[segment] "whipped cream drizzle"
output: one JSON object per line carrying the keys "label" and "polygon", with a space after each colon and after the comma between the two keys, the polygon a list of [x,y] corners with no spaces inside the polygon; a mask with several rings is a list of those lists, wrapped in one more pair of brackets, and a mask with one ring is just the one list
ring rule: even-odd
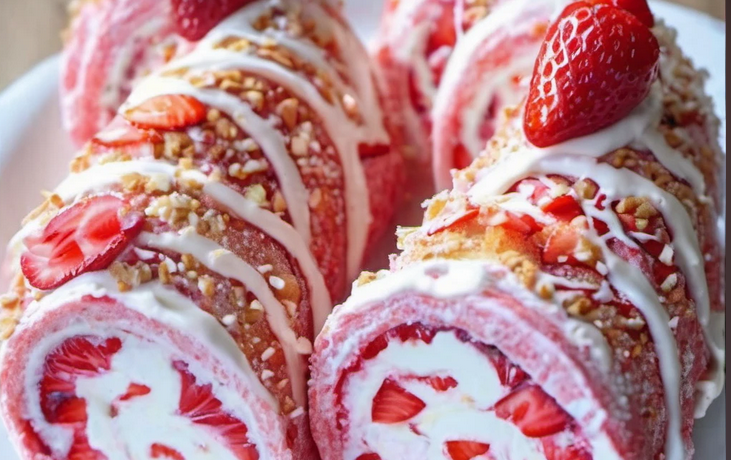
{"label": "whipped cream drizzle", "polygon": [[[254,73],[283,86],[307,102],[322,120],[340,158],[344,176],[348,237],[347,265],[349,274],[355,274],[362,259],[371,218],[364,172],[359,155],[359,144],[389,144],[369,63],[360,41],[344,25],[321,5],[284,1],[294,12],[306,7],[308,16],[315,19],[319,30],[327,30],[337,44],[343,62],[330,63],[327,53],[305,38],[293,38],[285,32],[271,29],[259,33],[250,24],[274,6],[283,7],[283,1],[266,0],[253,3],[234,14],[211,31],[188,56],[173,62],[140,83],[120,109],[121,113],[153,97],[166,94],[187,94],[226,114],[260,146],[276,175],[292,220],[292,225],[270,211],[263,209],[234,190],[195,171],[181,171],[166,162],[144,159],[98,165],[67,178],[56,191],[69,205],[89,192],[100,191],[131,173],[164,177],[173,184],[178,175],[204,184],[203,192],[235,215],[257,226],[283,246],[297,261],[309,285],[315,333],[320,330],[332,306],[330,296],[316,261],[309,248],[312,237],[308,193],[298,169],[288,151],[285,138],[276,127],[277,119],[258,117],[248,102],[218,89],[197,88],[183,80],[162,76],[167,71],[185,68],[191,71],[235,69]],[[302,407],[306,406],[303,354],[310,354],[309,340],[294,335],[283,307],[259,272],[244,261],[201,235],[172,232],[160,235],[142,234],[137,243],[194,255],[212,271],[244,283],[265,306],[267,320],[283,347],[291,380],[295,402]],[[229,36],[242,37],[261,44],[274,40],[331,77],[338,90],[354,100],[363,119],[359,124],[349,119],[340,104],[327,102],[310,81],[295,71],[262,58],[214,48],[217,43]],[[41,226],[41,222],[35,221],[26,225],[12,240],[10,248],[19,248],[23,238]],[[225,328],[216,322],[220,334],[230,337]],[[169,299],[169,303],[190,302],[181,298]],[[262,386],[254,374],[251,380],[255,386]],[[341,75],[347,75],[351,88],[344,81]],[[145,285],[134,289],[145,291]],[[173,309],[182,311],[179,304]]]}
{"label": "whipped cream drizzle", "polygon": [[[627,146],[652,152],[660,163],[676,177],[687,182],[702,204],[711,204],[703,175],[691,160],[669,145],[659,129],[663,112],[663,85],[670,85],[679,54],[674,48],[661,55],[662,82],[655,82],[648,98],[629,115],[615,124],[590,136],[571,140],[542,150],[528,145],[481,174],[476,185],[454,183],[455,188],[463,190],[471,187],[469,194],[476,203],[490,203],[510,211],[529,215],[544,223],[546,215],[517,192],[503,195],[515,182],[532,175],[549,182],[548,174],[581,175],[597,182],[610,201],[631,195],[649,197],[666,218],[666,223],[674,235],[673,250],[679,267],[685,276],[713,359],[711,377],[697,384],[695,417],[703,417],[708,406],[722,391],[724,353],[722,313],[711,312],[703,255],[688,213],[676,198],[660,189],[653,183],[628,170],[617,170],[594,160],[612,151]],[[641,272],[611,252],[604,241],[592,230],[589,236],[602,250],[612,286],[633,301],[645,316],[656,344],[670,417],[665,454],[671,459],[685,458],[680,432],[681,420],[679,394],[680,364],[676,344],[668,322],[669,318],[655,291]],[[459,38],[436,94],[432,116],[437,121],[448,110],[456,92],[464,91],[462,77],[478,59],[486,41],[497,32],[509,29],[509,34],[518,35],[531,25],[529,18],[553,18],[570,2],[566,0],[519,0],[498,3],[489,14]],[[540,42],[530,47],[503,68],[485,74],[485,81],[474,83],[481,88],[461,115],[461,131],[458,139],[474,156],[482,150],[478,130],[485,116],[486,106],[494,95],[507,98],[505,85],[493,84],[494,79],[501,80],[523,70],[529,76]],[[583,203],[585,214],[602,219],[610,228],[610,234],[632,247],[638,247],[633,239],[649,237],[635,232],[625,233],[611,209],[601,212],[589,203]],[[404,47],[414,52],[401,56],[404,62],[417,70],[426,57],[414,47]],[[673,48],[673,34],[658,20],[654,31],[663,45]],[[394,23],[406,23],[410,10],[400,5]],[[438,153],[435,162],[437,166],[451,165],[453,160]],[[605,298],[613,295],[609,286],[603,285],[595,295]],[[438,186],[446,186],[446,175],[436,170]],[[406,33],[417,39],[422,31],[415,26]],[[600,332],[590,325],[591,336]],[[410,2],[414,8],[424,2]],[[425,94],[433,94],[426,87]]]}
{"label": "whipped cream drizzle", "polygon": [[182,253],[189,253],[209,269],[225,277],[239,281],[251,291],[263,305],[272,331],[282,346],[291,380],[295,402],[302,406],[306,406],[305,371],[302,358],[297,351],[298,337],[290,326],[285,307],[274,295],[267,281],[258,270],[218,244],[196,233],[194,229],[189,227],[176,234],[170,232],[161,234],[143,233],[137,239],[142,246]]}
{"label": "whipped cream drizzle", "polygon": [[[327,28],[340,47],[340,54],[354,87],[347,87],[332,66],[328,64],[323,50],[305,39],[286,38],[286,34],[275,31],[256,32],[251,25],[266,9],[282,2],[262,1],[243,8],[212,30],[193,52],[175,61],[158,73],[175,69],[202,70],[218,70],[235,69],[254,73],[283,86],[306,102],[323,120],[327,133],[335,145],[345,177],[348,241],[347,269],[350,277],[356,276],[363,256],[371,220],[366,180],[359,154],[359,144],[389,143],[367,59],[362,46],[350,32],[319,5],[313,2],[305,5],[294,2],[291,8],[308,8],[308,16],[320,19],[318,26]],[[248,103],[231,96],[228,105],[224,101],[228,95],[224,92],[216,91],[211,100],[202,95],[206,92],[190,85],[177,91],[166,87],[172,82],[169,78],[159,77],[145,80],[137,87],[121,110],[131,107],[153,96],[174,92],[189,94],[214,107],[228,114],[258,142],[270,161],[291,161],[279,134],[263,122],[247,128],[246,124],[262,119],[254,114]],[[247,38],[259,43],[274,39],[279,45],[289,48],[300,57],[334,77],[334,83],[342,93],[354,98],[363,116],[362,125],[351,121],[341,105],[328,102],[310,81],[291,69],[261,57],[214,48],[220,41],[229,36]],[[304,186],[296,169],[284,170],[275,166],[282,188],[291,183],[303,192]],[[309,216],[309,207],[296,206],[301,224],[294,227],[303,227]],[[293,191],[284,194],[287,201],[307,197],[304,193],[299,195]],[[185,86],[184,82],[177,80],[177,85]],[[296,224],[299,220],[293,215],[293,220]],[[343,122],[352,125],[344,128]]]}

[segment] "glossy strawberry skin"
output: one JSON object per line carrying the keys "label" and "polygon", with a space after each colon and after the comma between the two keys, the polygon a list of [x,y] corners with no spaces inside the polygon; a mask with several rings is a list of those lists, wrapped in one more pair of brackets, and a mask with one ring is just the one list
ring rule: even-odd
{"label": "glossy strawberry skin", "polygon": [[594,4],[608,4],[625,10],[631,13],[636,17],[644,24],[648,27],[654,27],[654,18],[652,13],[646,0],[589,0],[589,3]]}
{"label": "glossy strawberry skin", "polygon": [[194,41],[202,38],[213,28],[230,14],[242,7],[252,2],[252,0],[172,0],[173,21],[175,23],[178,34],[189,40]]}
{"label": "glossy strawberry skin", "polygon": [[659,46],[657,40],[648,28],[629,12],[606,4],[592,5],[583,0],[569,5],[549,29],[536,61],[525,111],[524,128],[527,139],[537,147],[545,147],[593,133],[618,121],[628,114],[647,97],[658,72]]}

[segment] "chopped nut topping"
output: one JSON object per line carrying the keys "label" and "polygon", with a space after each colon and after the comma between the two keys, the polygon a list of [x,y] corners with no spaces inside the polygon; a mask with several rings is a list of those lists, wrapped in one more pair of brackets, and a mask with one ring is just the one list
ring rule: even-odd
{"label": "chopped nut topping", "polygon": [[267,203],[266,195],[266,191],[263,186],[259,184],[255,184],[247,188],[244,195],[246,199],[256,202],[260,207],[264,207]]}
{"label": "chopped nut topping", "polygon": [[215,294],[215,285],[214,281],[212,277],[208,275],[201,275],[198,280],[198,286],[203,295],[207,297],[213,297]]}
{"label": "chopped nut topping", "polygon": [[359,117],[359,113],[358,104],[356,100],[352,95],[348,94],[344,94],[342,97],[342,103],[346,113],[350,118],[355,118]]}
{"label": "chopped nut topping", "polygon": [[180,132],[171,131],[164,134],[163,156],[168,159],[175,160],[182,157],[191,158],[195,155],[195,150],[192,139],[187,134]]}
{"label": "chopped nut topping", "polygon": [[299,101],[294,98],[285,99],[278,104],[276,108],[276,112],[282,119],[286,127],[291,131],[297,126]]}
{"label": "chopped nut topping", "polygon": [[320,204],[322,201],[322,192],[320,188],[317,188],[311,192],[308,202],[309,206],[313,209],[317,209]]}
{"label": "chopped nut topping", "polygon": [[224,316],[221,320],[221,321],[225,326],[229,327],[236,323],[237,318],[236,315],[230,314]]}
{"label": "chopped nut topping", "polygon": [[307,155],[309,146],[309,139],[303,136],[299,135],[291,138],[291,150],[293,155],[301,157]]}
{"label": "chopped nut topping", "polygon": [[170,284],[172,281],[171,272],[170,274],[170,269],[167,264],[167,263],[164,262],[159,265],[158,270],[158,276],[160,280],[163,284]]}
{"label": "chopped nut topping", "polygon": [[264,96],[261,91],[250,90],[241,94],[251,105],[255,110],[262,110],[264,106]]}
{"label": "chopped nut topping", "polygon": [[284,198],[282,193],[278,190],[273,194],[272,204],[274,212],[280,213],[287,211],[287,204]]}
{"label": "chopped nut topping", "polygon": [[238,129],[229,119],[225,118],[221,118],[216,122],[215,127],[216,134],[220,137],[224,139],[230,140],[235,139],[238,133]]}
{"label": "chopped nut topping", "polygon": [[126,263],[115,261],[110,267],[110,274],[117,280],[119,289],[123,292],[131,290],[131,289],[149,281],[152,279],[152,272],[151,268],[148,264],[138,261],[133,267]]}
{"label": "chopped nut topping", "polygon": [[14,332],[18,323],[18,319],[11,316],[5,316],[0,319],[0,340],[4,341],[10,338]]}
{"label": "chopped nut topping", "polygon": [[285,281],[281,278],[276,276],[270,276],[268,280],[270,285],[274,288],[279,290],[284,289],[285,285]]}
{"label": "chopped nut topping", "polygon": [[674,250],[673,249],[670,245],[665,245],[661,253],[658,258],[662,263],[669,266],[672,265],[673,261]]}
{"label": "chopped nut topping", "polygon": [[23,219],[22,223],[24,225],[47,213],[49,214],[54,213],[65,206],[65,204],[61,198],[57,195],[53,194],[46,194],[46,200],[38,207],[32,211]]}
{"label": "chopped nut topping", "polygon": [[285,67],[290,68],[290,69],[294,67],[293,56],[289,55],[289,53],[283,49],[275,49],[261,48],[257,50],[257,56],[267,59],[272,60]]}
{"label": "chopped nut topping", "polygon": [[563,306],[570,315],[579,317],[587,314],[593,305],[591,300],[584,296],[580,296],[574,298],[569,301],[568,305]]}
{"label": "chopped nut topping", "polygon": [[596,185],[592,181],[584,179],[575,183],[573,187],[576,192],[578,196],[584,199],[592,199],[595,197],[598,190]]}
{"label": "chopped nut topping", "polygon": [[663,292],[669,292],[675,288],[677,284],[678,280],[678,276],[677,273],[673,273],[669,275],[668,275],[661,285],[661,288]]}

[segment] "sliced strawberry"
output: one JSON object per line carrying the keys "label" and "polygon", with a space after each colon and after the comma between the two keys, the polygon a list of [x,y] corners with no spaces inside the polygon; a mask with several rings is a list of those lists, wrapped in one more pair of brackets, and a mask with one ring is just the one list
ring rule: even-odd
{"label": "sliced strawberry", "polygon": [[479,209],[467,209],[456,214],[450,215],[435,222],[431,225],[427,233],[430,236],[448,229],[470,221],[479,215]]}
{"label": "sliced strawberry", "polygon": [[447,441],[445,444],[446,451],[453,460],[470,460],[476,457],[487,453],[490,447],[489,444],[472,441],[466,441],[461,440],[457,441]]}
{"label": "sliced strawberry", "polygon": [[66,458],[68,460],[107,460],[106,456],[92,447],[89,443],[86,433],[82,430],[76,430],[74,434],[73,442]]}
{"label": "sliced strawberry", "polygon": [[356,458],[356,460],[382,460],[380,456],[378,454],[372,453],[366,453],[368,454],[363,454]]}
{"label": "sliced strawberry", "polygon": [[390,379],[386,379],[378,391],[373,400],[372,413],[372,419],[374,423],[394,424],[406,421],[412,418],[422,411],[427,406],[422,400],[405,390],[394,381]]}
{"label": "sliced strawberry", "polygon": [[172,0],[173,14],[173,19],[176,25],[176,29],[178,34],[189,40],[195,41],[204,37],[209,31],[230,14],[254,0]]}
{"label": "sliced strawberry", "polygon": [[570,416],[548,395],[537,386],[532,384],[520,387],[496,403],[495,412],[498,417],[512,421],[527,437],[540,437],[547,436],[561,432],[567,427],[571,420]]}
{"label": "sliced strawberry", "polygon": [[455,46],[457,39],[457,35],[455,27],[454,5],[450,3],[442,4],[441,14],[432,22],[432,30],[429,36],[426,48],[426,56],[433,75],[434,84],[438,86],[451,53],[451,49]]}
{"label": "sliced strawberry", "polygon": [[391,151],[391,146],[387,144],[368,144],[362,143],[358,146],[360,158],[365,158],[379,156],[387,154]]}
{"label": "sliced strawberry", "polygon": [[75,395],[75,382],[78,377],[92,377],[110,370],[113,355],[121,349],[122,344],[119,338],[111,338],[99,343],[96,338],[77,336],[68,339],[47,355],[42,376],[39,387],[40,391],[41,409],[47,421],[51,423],[85,423],[87,419],[86,412],[86,403]]}
{"label": "sliced strawberry", "polygon": [[195,423],[208,427],[225,441],[239,460],[257,460],[259,455],[254,444],[250,442],[247,435],[248,431],[246,424],[224,411],[221,401],[214,397],[211,384],[200,385],[196,382],[196,378],[189,372],[185,363],[177,361],[172,364],[180,374],[182,386],[178,412]]}
{"label": "sliced strawberry", "polygon": [[118,398],[119,401],[127,401],[133,399],[137,397],[142,396],[149,394],[151,390],[148,386],[135,383],[131,383],[128,387],[126,393]]}
{"label": "sliced strawberry", "polygon": [[186,460],[184,456],[176,450],[168,446],[161,444],[157,443],[153,443],[150,448],[150,454],[151,458],[155,459],[176,460]]}
{"label": "sliced strawberry", "polygon": [[454,147],[453,155],[454,161],[454,167],[457,169],[463,169],[467,167],[472,163],[473,159],[472,155],[466,147],[461,142]]}
{"label": "sliced strawberry", "polygon": [[490,358],[495,368],[502,385],[512,389],[529,378],[529,376],[518,366],[513,363],[504,355],[498,351],[496,351],[490,354]]}
{"label": "sliced strawberry", "polygon": [[430,344],[434,337],[437,331],[427,327],[420,323],[412,323],[410,324],[403,324],[396,327],[377,337],[364,348],[361,355],[365,360],[373,359],[388,346],[388,342],[392,339],[398,338],[402,342],[406,342],[412,340],[418,340]]}
{"label": "sliced strawberry", "polygon": [[450,377],[443,378],[443,377],[436,376],[434,377],[428,377],[427,380],[434,389],[439,392],[444,392],[449,390],[458,386],[458,382],[454,378]]}
{"label": "sliced strawberry", "polygon": [[548,239],[542,255],[543,262],[547,264],[565,263],[567,262],[571,263],[575,262],[574,252],[578,245],[580,240],[580,236],[576,230],[568,228],[557,228]]}
{"label": "sliced strawberry", "polygon": [[35,453],[37,457],[44,458],[52,458],[50,449],[43,441],[35,430],[32,424],[29,420],[23,420],[19,432],[23,433],[22,440],[23,443],[30,451]]}
{"label": "sliced strawberry", "polygon": [[195,98],[187,95],[160,95],[147,100],[135,107],[128,109],[124,114],[124,118],[138,128],[149,129],[174,130],[198,124],[205,120],[207,111],[206,106]]}
{"label": "sliced strawberry", "polygon": [[142,144],[150,142],[155,143],[162,142],[163,139],[161,135],[155,131],[139,129],[120,116],[116,116],[108,126],[102,131],[92,138],[92,143],[107,147],[119,147]]}
{"label": "sliced strawberry", "polygon": [[431,22],[431,32],[429,36],[426,49],[427,55],[431,54],[443,47],[454,47],[457,40],[457,34],[455,28],[455,24],[454,7],[453,2],[443,2],[441,14]]}
{"label": "sliced strawberry", "polygon": [[68,396],[68,399],[59,399],[59,402],[55,406],[53,412],[49,414],[52,417],[46,417],[48,421],[52,423],[65,424],[85,423],[88,419],[86,401],[82,398],[74,396]]}
{"label": "sliced strawberry", "polygon": [[141,231],[144,221],[139,213],[129,213],[121,218],[120,209],[126,204],[122,199],[109,195],[103,195],[85,199],[64,210],[50,221],[44,230],[23,239],[27,250],[21,255],[21,270],[31,285],[39,289],[47,290],[55,288],[82,273],[104,269],[109,266],[135,236]]}
{"label": "sliced strawberry", "polygon": [[588,0],[589,3],[594,4],[609,4],[627,11],[631,13],[641,21],[645,25],[650,28],[654,26],[654,18],[652,13],[646,0]]}
{"label": "sliced strawberry", "polygon": [[546,212],[552,215],[558,219],[566,222],[570,221],[576,217],[583,214],[583,211],[576,199],[568,195],[563,195],[553,200],[541,208]]}
{"label": "sliced strawberry", "polygon": [[530,235],[541,230],[542,227],[529,215],[520,215],[506,211],[507,220],[499,225],[503,228],[521,233],[526,235]]}
{"label": "sliced strawberry", "polygon": [[608,233],[609,229],[608,225],[603,221],[595,218],[592,218],[592,224],[595,230],[599,236],[602,236]]}
{"label": "sliced strawberry", "polygon": [[657,40],[649,29],[632,14],[622,9],[604,4],[593,5],[583,0],[571,4],[564,9],[557,21],[550,26],[536,61],[525,110],[524,129],[527,139],[536,146],[545,147],[578,137],[590,134],[613,124],[627,115],[649,94],[650,88],[658,73],[659,47]]}
{"label": "sliced strawberry", "polygon": [[403,343],[411,340],[419,340],[430,345],[437,332],[437,330],[428,327],[420,323],[410,323],[401,325],[393,329],[393,336],[397,336]]}
{"label": "sliced strawberry", "polygon": [[593,458],[590,451],[584,446],[571,444],[567,445],[565,441],[563,442],[558,441],[555,437],[550,437],[542,440],[543,449],[546,460],[590,460]]}
{"label": "sliced strawberry", "polygon": [[135,383],[131,383],[128,387],[127,391],[122,395],[118,397],[113,401],[110,409],[110,413],[112,417],[116,417],[118,414],[121,406],[123,402],[128,401],[135,398],[149,394],[151,390],[148,386]]}

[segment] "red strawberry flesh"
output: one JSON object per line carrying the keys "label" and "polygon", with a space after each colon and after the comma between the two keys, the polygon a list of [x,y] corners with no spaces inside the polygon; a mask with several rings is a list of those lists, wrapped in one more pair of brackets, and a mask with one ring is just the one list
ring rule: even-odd
{"label": "red strawberry flesh", "polygon": [[146,129],[175,130],[198,124],[205,120],[207,112],[206,106],[195,98],[187,95],[170,94],[153,97],[124,112],[124,117],[137,128]]}
{"label": "red strawberry flesh", "polygon": [[372,419],[374,423],[392,424],[406,421],[418,415],[426,406],[422,400],[405,390],[394,381],[390,379],[386,379],[377,393],[373,400],[372,413]]}
{"label": "red strawberry flesh", "polygon": [[496,403],[495,408],[496,415],[503,419],[512,421],[527,437],[540,437],[549,436],[563,431],[571,421],[570,416],[548,395],[538,386],[531,384],[520,387]]}
{"label": "red strawberry flesh", "polygon": [[578,1],[565,8],[555,23],[550,26],[535,65],[524,116],[524,129],[527,139],[536,146],[545,147],[596,132],[615,123],[627,115],[645,99],[658,72],[659,44],[651,31],[630,12],[607,4],[593,5],[585,1]]}
{"label": "red strawberry flesh", "polygon": [[125,204],[125,200],[109,195],[102,195],[85,199],[64,210],[50,221],[46,227],[38,233],[25,238],[24,243],[27,249],[21,256],[21,268],[24,275],[33,287],[44,290],[54,289],[69,280],[86,272],[105,269],[122,253],[129,243],[142,229],[144,221],[139,213],[130,213],[123,217],[119,213]]}
{"label": "red strawberry flesh", "polygon": [[173,18],[178,34],[189,40],[195,41],[200,39],[221,21],[229,15],[254,0],[172,0]]}
{"label": "red strawberry flesh", "polygon": [[447,451],[452,460],[470,460],[480,455],[487,453],[491,445],[473,441],[446,441],[445,446]]}
{"label": "red strawberry flesh", "polygon": [[255,446],[249,440],[247,436],[248,430],[245,424],[233,416],[225,412],[220,401],[213,395],[212,384],[198,384],[194,375],[189,372],[185,363],[177,361],[172,364],[181,376],[182,387],[178,412],[195,423],[208,428],[224,442],[226,443],[239,460],[256,460],[260,457]]}

